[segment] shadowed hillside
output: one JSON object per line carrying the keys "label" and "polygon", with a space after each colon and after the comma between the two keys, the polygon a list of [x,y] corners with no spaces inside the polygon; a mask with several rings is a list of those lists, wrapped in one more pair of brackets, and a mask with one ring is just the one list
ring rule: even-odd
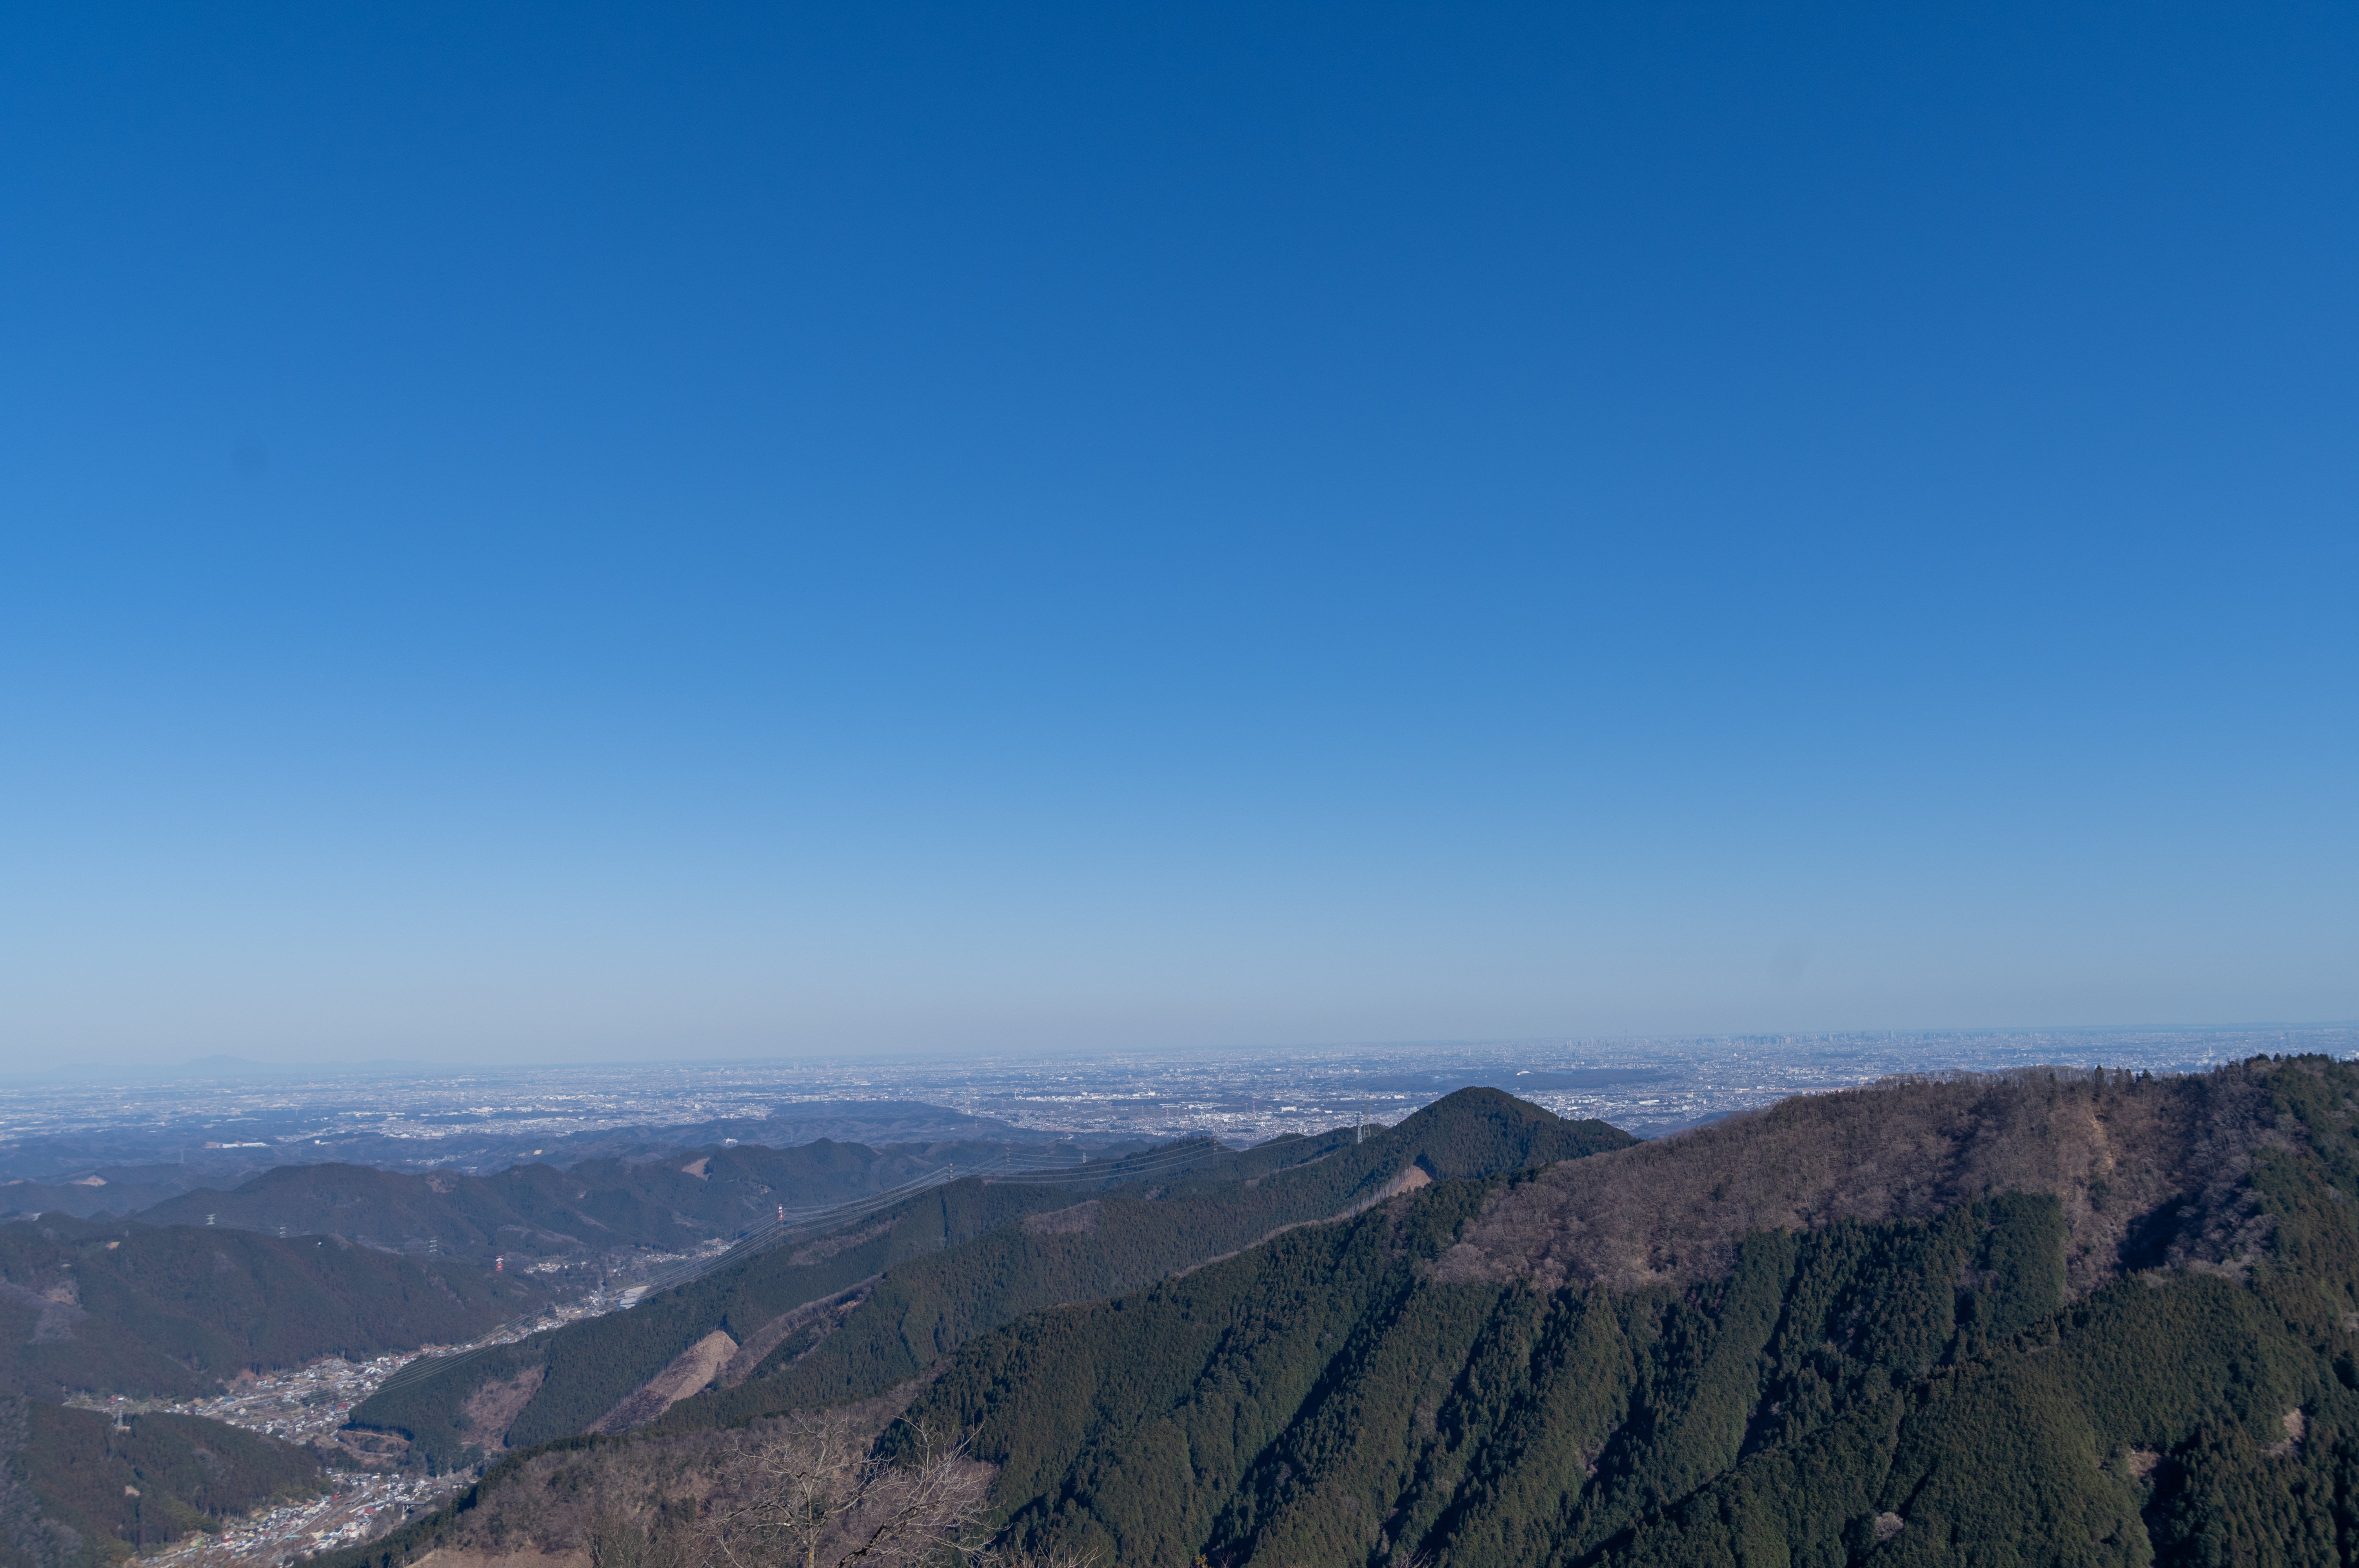
{"label": "shadowed hillside", "polygon": [[54,1400],[74,1390],[183,1398],[203,1393],[244,1370],[291,1367],[331,1354],[360,1358],[428,1343],[462,1341],[547,1303],[545,1293],[527,1278],[495,1273],[458,1260],[398,1258],[330,1238],[279,1239],[240,1230],[60,1219],[0,1226],[0,1390]]}
{"label": "shadowed hillside", "polygon": [[320,1487],[319,1461],[300,1448],[200,1418],[158,1414],[136,1416],[119,1428],[98,1413],[16,1398],[0,1398],[0,1568],[94,1568],[118,1562],[131,1550],[159,1546],[277,1498],[310,1494]]}

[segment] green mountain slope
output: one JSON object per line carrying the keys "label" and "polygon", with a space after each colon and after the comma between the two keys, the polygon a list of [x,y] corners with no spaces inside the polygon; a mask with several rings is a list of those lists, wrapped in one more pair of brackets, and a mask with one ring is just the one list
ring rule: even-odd
{"label": "green mountain slope", "polygon": [[1600,1122],[1569,1122],[1497,1090],[1468,1088],[1358,1142],[1348,1129],[1314,1140],[1288,1140],[1212,1161],[1168,1182],[1119,1187],[1091,1202],[991,1231],[962,1249],[914,1260],[888,1274],[836,1332],[805,1348],[783,1345],[744,1387],[701,1394],[668,1412],[663,1430],[738,1424],[759,1415],[867,1397],[912,1377],[976,1334],[1041,1306],[1103,1298],[1253,1245],[1286,1227],[1330,1219],[1411,1181],[1482,1176],[1629,1146],[1636,1141]]}
{"label": "green mountain slope", "polygon": [[972,1433],[1016,1541],[1126,1564],[1404,1564],[2332,1563],[2354,1560],[2359,1519],[2359,1068],[2312,1059],[2247,1064],[2197,1079],[1930,1083],[1788,1102],[1772,1113],[1516,1179],[1436,1185],[1104,1304],[1031,1315],[966,1343],[911,1410],[912,1419]]}
{"label": "green mountain slope", "polygon": [[[484,1450],[524,1446],[587,1430],[687,1348],[716,1330],[744,1341],[792,1310],[822,1301],[876,1275],[904,1259],[954,1246],[1033,1209],[1067,1205],[1071,1196],[1060,1191],[992,1186],[970,1179],[938,1188],[845,1229],[799,1245],[783,1246],[623,1311],[591,1319],[381,1390],[352,1412],[355,1427],[402,1433],[420,1460],[444,1469],[470,1463]],[[506,1384],[521,1397],[485,1401],[477,1395]],[[496,1431],[483,1425],[486,1402],[506,1418]]]}
{"label": "green mountain slope", "polygon": [[98,1413],[16,1398],[0,1399],[0,1568],[99,1568],[135,1550],[163,1544],[195,1531],[213,1531],[222,1517],[241,1514],[277,1497],[309,1494],[319,1488],[319,1462],[302,1449],[199,1418],[155,1414],[135,1417],[120,1429]]}
{"label": "green mountain slope", "polygon": [[[729,1427],[777,1411],[867,1397],[916,1375],[964,1340],[1034,1308],[1109,1295],[1251,1245],[1280,1227],[1330,1218],[1401,1182],[1481,1173],[1628,1146],[1630,1138],[1599,1122],[1571,1123],[1495,1090],[1467,1090],[1359,1141],[1349,1128],[1314,1139],[1287,1138],[1236,1153],[1211,1145],[1174,1148],[1109,1164],[1086,1181],[963,1180],[932,1190],[828,1236],[772,1250],[618,1314],[567,1327],[507,1352],[383,1390],[354,1411],[355,1424],[404,1432],[430,1463],[455,1464],[469,1447],[526,1446],[589,1429],[710,1335],[726,1334],[732,1351],[703,1389],[661,1412],[656,1431]],[[484,1431],[469,1411],[506,1406],[476,1395],[505,1382],[523,1397],[503,1431]]]}
{"label": "green mountain slope", "polygon": [[243,1370],[289,1367],[332,1354],[359,1358],[428,1343],[462,1341],[548,1302],[529,1278],[498,1274],[453,1260],[403,1259],[322,1237],[280,1239],[229,1229],[59,1219],[0,1226],[0,1391],[55,1400],[72,1390],[185,1398],[207,1391]]}

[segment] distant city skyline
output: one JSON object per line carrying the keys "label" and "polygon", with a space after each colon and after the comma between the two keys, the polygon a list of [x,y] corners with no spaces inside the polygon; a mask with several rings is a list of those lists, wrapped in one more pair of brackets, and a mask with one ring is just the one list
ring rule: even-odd
{"label": "distant city skyline", "polygon": [[542,1063],[1006,1052],[1221,1052],[1316,1043],[2328,1023],[2359,1018],[2359,535],[2356,14],[2228,12],[1177,9],[875,12],[49,11],[12,16],[0,62],[0,1074],[194,1060]]}

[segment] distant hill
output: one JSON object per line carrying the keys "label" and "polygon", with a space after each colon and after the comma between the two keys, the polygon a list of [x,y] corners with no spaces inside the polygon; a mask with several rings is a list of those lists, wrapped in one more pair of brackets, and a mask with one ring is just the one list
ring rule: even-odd
{"label": "distant hill", "polygon": [[[381,1392],[354,1411],[354,1423],[405,1433],[422,1454],[447,1464],[467,1448],[519,1447],[596,1427],[614,1430],[654,1421],[665,1432],[735,1425],[769,1413],[874,1395],[919,1372],[966,1339],[1035,1307],[1103,1297],[1251,1245],[1285,1226],[1323,1219],[1419,1183],[1493,1173],[1631,1145],[1629,1137],[1600,1122],[1569,1122],[1496,1090],[1463,1090],[1360,1142],[1348,1127],[1314,1139],[1285,1138],[1237,1153],[1209,1143],[1169,1148],[1113,1163],[1087,1180],[958,1180],[828,1236],[762,1254],[616,1314],[571,1325],[512,1350]],[[499,1411],[498,1431],[469,1412]]]}
{"label": "distant hill", "polygon": [[73,1181],[51,1184],[23,1180],[0,1184],[0,1221],[16,1218],[34,1218],[45,1214],[61,1214],[73,1217],[120,1217],[140,1212],[187,1190],[186,1184],[155,1181],[125,1182],[105,1174],[93,1173]]}
{"label": "distant hill", "polygon": [[396,1257],[332,1238],[277,1238],[225,1228],[61,1219],[0,1225],[0,1391],[55,1400],[75,1390],[183,1398],[207,1392],[243,1371],[290,1367],[332,1354],[359,1359],[422,1344],[460,1342],[549,1303],[546,1292],[527,1276],[495,1273],[461,1260]]}
{"label": "distant hill", "polygon": [[[365,1246],[398,1252],[413,1245],[473,1258],[498,1251],[503,1241],[522,1253],[574,1251],[585,1245],[573,1231],[604,1229],[577,1211],[571,1201],[581,1189],[547,1166],[520,1167],[490,1179],[451,1174],[404,1174],[349,1164],[284,1165],[257,1175],[227,1193],[202,1188],[178,1195],[136,1215],[142,1223],[225,1227],[293,1236],[332,1235]],[[560,1232],[536,1222],[545,1217],[566,1228]]]}
{"label": "distant hill", "polygon": [[[722,1146],[731,1141],[784,1149],[824,1139],[876,1148],[978,1141],[1030,1145],[1076,1141],[1093,1149],[1138,1146],[1139,1139],[1073,1138],[919,1102],[883,1100],[828,1100],[780,1105],[768,1116],[718,1119],[690,1124],[652,1122],[593,1129],[556,1138],[498,1125],[455,1127],[431,1139],[392,1133],[368,1121],[322,1130],[314,1113],[292,1108],[196,1124],[134,1125],[0,1141],[0,1182],[21,1179],[58,1186],[96,1172],[141,1166],[176,1191],[201,1184],[224,1189],[265,1170],[288,1164],[347,1163],[412,1173],[485,1174],[538,1160],[563,1168],[589,1159],[650,1160],[681,1150]],[[9,1206],[0,1186],[0,1214]]]}
{"label": "distant hill", "polygon": [[[565,1164],[589,1158],[642,1158],[673,1150],[718,1146],[725,1141],[784,1149],[825,1140],[877,1148],[980,1142],[1036,1144],[1059,1141],[1066,1136],[919,1102],[886,1100],[821,1100],[779,1105],[766,1117],[718,1119],[688,1124],[649,1123],[583,1131],[547,1146],[549,1158]],[[1089,1140],[1093,1148],[1108,1140]]]}
{"label": "distant hill", "polygon": [[1012,1146],[995,1142],[954,1142],[879,1149],[822,1139],[785,1149],[749,1144],[677,1151],[657,1160],[591,1159],[562,1171],[543,1163],[517,1165],[485,1177],[447,1173],[411,1174],[346,1164],[288,1165],[266,1172],[225,1193],[201,1189],[172,1196],[136,1215],[142,1223],[212,1225],[287,1235],[337,1235],[366,1246],[400,1251],[426,1247],[485,1262],[499,1252],[553,1258],[617,1247],[679,1249],[739,1234],[779,1216],[875,1194],[947,1169],[992,1167],[1006,1162]]}
{"label": "distant hill", "polygon": [[132,1417],[121,1429],[98,1413],[17,1398],[0,1398],[0,1568],[105,1568],[133,1551],[160,1546],[278,1498],[309,1495],[320,1489],[320,1463],[306,1450],[200,1418],[154,1414]]}

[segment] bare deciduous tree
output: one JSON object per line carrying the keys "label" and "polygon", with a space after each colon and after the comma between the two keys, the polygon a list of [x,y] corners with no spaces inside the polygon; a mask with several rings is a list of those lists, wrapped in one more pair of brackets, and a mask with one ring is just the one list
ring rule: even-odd
{"label": "bare deciduous tree", "polygon": [[694,1529],[691,1556],[703,1568],[911,1568],[919,1564],[986,1562],[989,1468],[968,1458],[962,1444],[940,1447],[921,1426],[896,1461],[875,1457],[864,1435],[840,1421],[818,1417],[763,1437],[734,1455]]}
{"label": "bare deciduous tree", "polygon": [[677,1541],[659,1530],[653,1533],[625,1514],[603,1508],[593,1516],[583,1536],[592,1568],[683,1568]]}

